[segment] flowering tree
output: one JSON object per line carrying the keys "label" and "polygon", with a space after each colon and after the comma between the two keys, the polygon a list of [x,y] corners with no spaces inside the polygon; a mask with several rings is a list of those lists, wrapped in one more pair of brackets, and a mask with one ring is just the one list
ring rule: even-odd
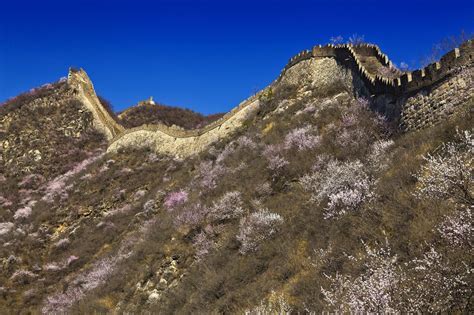
{"label": "flowering tree", "polygon": [[281,169],[289,163],[282,155],[281,153],[282,149],[282,145],[275,145],[271,144],[273,145],[267,145],[264,150],[263,152],[263,156],[267,159],[268,163],[268,168],[273,171],[277,171]]}
{"label": "flowering tree", "polygon": [[344,38],[340,35],[336,36],[334,36],[330,38],[330,42],[333,44],[342,44],[344,42]]}
{"label": "flowering tree", "polygon": [[181,212],[175,217],[174,223],[176,226],[180,226],[187,225],[194,226],[204,221],[209,213],[209,208],[201,205],[200,202],[196,204],[187,206],[183,208]]}
{"label": "flowering tree", "polygon": [[219,163],[214,163],[211,161],[202,161],[197,169],[198,173],[197,178],[201,187],[208,189],[213,189],[217,187],[217,182],[218,178],[226,172],[226,168]]}
{"label": "flowering tree", "polygon": [[328,204],[325,209],[324,218],[334,218],[342,215],[349,211],[354,211],[364,202],[373,197],[371,190],[374,183],[366,172],[363,164],[358,160],[351,162],[340,162],[336,160],[330,160],[325,169],[319,170],[304,176],[300,181],[304,189],[311,192],[311,201],[318,203],[328,199]]}
{"label": "flowering tree", "polygon": [[188,193],[183,190],[179,190],[181,191],[172,192],[168,194],[165,198],[164,204],[168,211],[172,211],[173,210],[178,206],[184,204],[188,199]]}
{"label": "flowering tree", "polygon": [[376,249],[372,249],[364,244],[366,253],[364,267],[364,272],[360,275],[354,278],[337,274],[334,276],[327,276],[331,284],[328,290],[321,288],[324,297],[328,304],[336,310],[353,313],[395,313],[396,308],[393,294],[403,276],[399,271],[396,265],[397,260],[397,256],[392,254],[389,246]]}
{"label": "flowering tree", "polygon": [[220,199],[213,203],[213,205],[210,210],[209,214],[211,218],[219,221],[231,219],[239,217],[243,214],[244,210],[243,208],[243,204],[240,192],[236,191],[231,191],[223,195]]}
{"label": "flowering tree", "polygon": [[244,254],[256,250],[260,243],[274,235],[277,231],[279,227],[283,222],[283,218],[278,214],[272,213],[265,209],[251,214],[245,218],[241,219],[239,231],[237,239],[241,244],[240,253]]}
{"label": "flowering tree", "polygon": [[223,230],[223,225],[219,225],[215,226],[211,225],[206,225],[193,239],[193,246],[196,250],[195,255],[196,259],[199,260],[203,259],[206,255],[210,253],[210,251],[216,247],[217,243],[216,237]]}
{"label": "flowering tree", "polygon": [[419,183],[417,188],[416,195],[421,198],[427,198],[450,199],[457,203],[468,205],[474,204],[474,154],[474,140],[471,132],[466,131],[458,134],[459,142],[451,142],[446,144],[441,147],[441,153],[434,155],[428,155],[425,159],[427,163],[423,165],[421,171],[416,175]]}
{"label": "flowering tree", "polygon": [[389,155],[387,153],[394,144],[394,140],[378,140],[371,145],[371,149],[368,158],[368,163],[371,168],[377,171],[381,171],[387,167],[389,162]]}
{"label": "flowering tree", "polygon": [[73,187],[71,185],[67,185],[67,182],[74,176],[79,173],[83,171],[91,164],[104,156],[104,152],[99,152],[99,154],[93,155],[84,160],[79,163],[66,173],[59,176],[48,182],[43,189],[45,193],[41,199],[49,203],[54,202],[55,198],[59,196],[62,199],[66,199],[68,195],[67,191]]}
{"label": "flowering tree", "polygon": [[259,305],[254,308],[250,310],[245,310],[245,315],[268,315],[272,314],[279,315],[287,315],[291,314],[293,310],[287,300],[283,294],[279,294],[274,291],[272,291],[269,297],[261,301]]}
{"label": "flowering tree", "polygon": [[14,223],[10,222],[0,222],[0,236],[8,234],[13,228],[14,227]]}
{"label": "flowering tree", "polygon": [[465,206],[455,211],[452,215],[445,218],[438,228],[441,237],[448,241],[450,245],[459,246],[467,246],[467,248],[472,248],[472,243],[474,235],[472,223],[473,221],[471,209],[474,209],[474,206],[469,207]]}
{"label": "flowering tree", "polygon": [[458,262],[451,261],[444,255],[440,253],[431,245],[428,251],[423,254],[422,258],[413,260],[407,264],[409,276],[403,285],[400,289],[402,294],[403,299],[404,310],[410,312],[437,313],[446,312],[457,306],[466,307],[472,297],[472,288],[469,284],[472,274],[472,268],[462,261]]}
{"label": "flowering tree", "polygon": [[364,35],[359,35],[356,33],[355,33],[349,37],[348,43],[354,45],[359,45],[365,43],[366,43]]}
{"label": "flowering tree", "polygon": [[297,128],[290,131],[285,137],[284,143],[285,149],[289,149],[295,147],[300,151],[307,149],[311,149],[316,147],[320,143],[321,139],[320,137],[311,134],[312,130],[311,126],[306,126],[301,128]]}
{"label": "flowering tree", "polygon": [[250,138],[246,136],[240,136],[236,141],[239,146],[239,147],[243,148],[256,149],[258,145]]}
{"label": "flowering tree", "polygon": [[364,244],[365,250],[365,255],[354,257],[350,256],[350,263],[362,265],[361,272],[355,276],[337,274],[333,276],[327,276],[330,286],[320,289],[330,309],[337,312],[364,313],[437,313],[450,311],[455,306],[463,305],[466,307],[472,294],[469,284],[469,279],[473,270],[465,263],[454,264],[441,254],[431,245],[428,251],[424,252],[422,257],[403,263],[392,252],[387,241],[386,246],[373,249]]}
{"label": "flowering tree", "polygon": [[16,220],[25,219],[29,217],[32,213],[32,206],[37,202],[33,201],[30,201],[28,205],[29,206],[26,206],[17,210],[14,215],[14,219]]}

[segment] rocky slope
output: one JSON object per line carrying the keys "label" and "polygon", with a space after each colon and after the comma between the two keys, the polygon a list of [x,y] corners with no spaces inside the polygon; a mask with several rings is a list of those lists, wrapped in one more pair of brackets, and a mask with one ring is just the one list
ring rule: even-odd
{"label": "rocky slope", "polygon": [[[105,117],[86,78],[78,72],[76,79],[49,85],[10,101],[1,107],[0,232],[1,245],[0,310],[6,313],[154,313],[165,314],[238,313],[263,314],[267,313],[358,312],[473,312],[473,262],[472,211],[474,199],[472,118],[473,94],[452,98],[453,113],[421,130],[404,132],[393,117],[384,116],[394,104],[389,95],[372,95],[374,87],[361,72],[331,57],[304,59],[302,55],[277,82],[210,127],[187,133],[161,127],[134,129],[148,134],[139,141],[132,136],[133,145],[123,145],[110,149],[120,139],[133,133]],[[181,140],[196,136],[194,154],[175,154]],[[380,74],[375,56],[359,59]],[[166,141],[146,142],[158,131],[167,135]],[[462,80],[469,83],[472,63],[464,65]],[[459,78],[455,71],[447,78]]]}

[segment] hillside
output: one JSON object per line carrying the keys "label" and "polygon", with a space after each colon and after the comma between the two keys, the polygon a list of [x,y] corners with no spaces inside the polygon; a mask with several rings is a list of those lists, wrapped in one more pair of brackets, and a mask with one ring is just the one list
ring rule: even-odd
{"label": "hillside", "polygon": [[472,55],[474,44],[470,40],[426,68],[403,73],[395,69],[386,55],[375,45],[316,46],[293,57],[272,84],[215,121],[191,114],[185,129],[173,127],[166,108],[137,107],[127,111],[126,118],[115,119],[103,108],[85,71],[70,71],[68,79],[36,89],[0,106],[2,157],[0,164],[0,260],[0,313],[62,313],[243,314],[347,312],[375,313],[416,312],[473,313],[474,305],[472,210],[474,205],[473,138],[474,73]]}
{"label": "hillside", "polygon": [[220,118],[224,114],[216,114],[205,116],[188,109],[184,109],[177,107],[168,106],[160,104],[149,104],[145,103],[145,104],[136,105],[120,113],[119,114],[120,123],[127,128],[137,127],[146,124],[156,124],[161,123],[167,126],[172,126],[174,125],[186,129],[194,129],[202,127]]}

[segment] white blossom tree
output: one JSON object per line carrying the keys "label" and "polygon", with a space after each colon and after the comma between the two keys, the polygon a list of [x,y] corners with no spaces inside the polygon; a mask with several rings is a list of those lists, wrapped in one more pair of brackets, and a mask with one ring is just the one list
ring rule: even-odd
{"label": "white blossom tree", "polygon": [[325,209],[324,218],[336,218],[350,211],[354,211],[365,201],[369,200],[373,195],[371,190],[374,182],[366,171],[364,165],[359,161],[341,162],[337,160],[330,160],[325,168],[321,170],[317,170],[310,174],[304,176],[300,181],[304,189],[311,192],[311,201],[319,203],[327,199],[328,204]]}
{"label": "white blossom tree", "polygon": [[458,204],[472,205],[474,201],[474,171],[474,140],[471,131],[466,131],[462,133],[458,133],[459,142],[450,142],[442,146],[439,153],[435,155],[428,155],[425,159],[427,163],[423,165],[421,171],[416,175],[419,184],[417,188],[416,195],[421,198],[427,198],[448,199]]}
{"label": "white blossom tree", "polygon": [[263,241],[273,236],[277,231],[279,227],[283,222],[283,218],[278,214],[267,211],[269,210],[264,209],[251,214],[241,219],[239,231],[237,239],[241,244],[240,252],[243,254],[256,250]]}

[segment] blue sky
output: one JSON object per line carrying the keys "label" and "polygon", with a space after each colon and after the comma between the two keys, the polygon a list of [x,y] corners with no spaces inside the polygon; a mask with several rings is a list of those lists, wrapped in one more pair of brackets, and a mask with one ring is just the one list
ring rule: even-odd
{"label": "blue sky", "polygon": [[274,79],[291,56],[314,45],[327,43],[330,37],[340,35],[347,38],[354,33],[364,35],[366,40],[378,44],[397,65],[402,61],[416,67],[420,59],[430,52],[431,46],[447,36],[459,34],[462,29],[470,33],[474,32],[474,0],[446,1],[359,1],[323,0],[319,1],[245,0],[171,0],[159,1],[127,0],[25,1],[21,0],[5,1],[0,5],[0,102],[36,86],[55,81],[66,74],[69,66],[82,67],[88,72],[98,93],[111,101],[116,111],[121,110],[153,95],[156,101],[171,105],[186,107],[206,114],[227,111],[256,91],[264,87]]}

